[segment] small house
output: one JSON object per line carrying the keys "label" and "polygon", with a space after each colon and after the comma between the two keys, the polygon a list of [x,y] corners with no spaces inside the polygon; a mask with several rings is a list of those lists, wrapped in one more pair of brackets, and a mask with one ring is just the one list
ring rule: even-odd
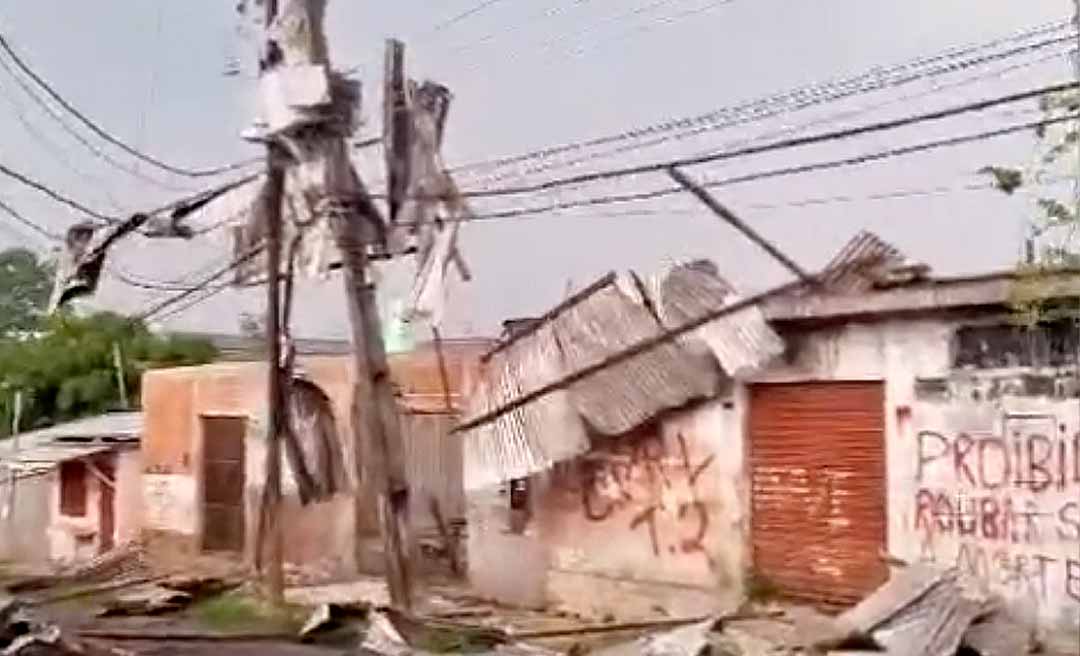
{"label": "small house", "polygon": [[[142,447],[146,513],[143,529],[152,559],[162,568],[204,554],[255,563],[262,494],[266,479],[267,364],[259,361],[230,361],[194,367],[154,370],[144,374],[142,392],[146,432]],[[369,456],[366,446],[355,444],[350,413],[353,388],[352,358],[348,355],[299,355],[293,386],[306,400],[289,408],[296,449],[284,444],[282,525],[285,531],[285,562],[325,576],[346,576],[360,570],[378,573],[384,568],[374,492],[363,474],[363,460]],[[441,542],[442,530],[458,531],[465,518],[460,441],[446,438],[460,411],[463,396],[488,340],[444,340],[441,359],[433,344],[420,345],[413,351],[390,355],[391,375],[398,391],[408,478],[411,489],[411,515],[418,538],[425,543],[435,542],[433,567],[442,570],[455,563],[450,546]]]}
{"label": "small house", "polygon": [[44,568],[77,564],[109,551],[118,544],[134,539],[139,529],[142,496],[139,442],[142,432],[142,415],[136,412],[119,412],[73,421],[31,432],[0,442],[0,559],[21,565]]}

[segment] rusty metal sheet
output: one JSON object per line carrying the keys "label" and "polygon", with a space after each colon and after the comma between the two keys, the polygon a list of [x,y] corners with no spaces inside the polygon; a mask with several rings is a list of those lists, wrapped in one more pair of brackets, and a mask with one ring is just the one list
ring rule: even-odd
{"label": "rusty metal sheet", "polygon": [[750,460],[752,476],[752,541],[755,570],[787,596],[827,604],[846,605],[856,602],[886,581],[889,574],[879,555],[886,545],[884,410],[883,384],[874,382],[830,382],[820,383],[756,385],[751,388],[750,433]]}

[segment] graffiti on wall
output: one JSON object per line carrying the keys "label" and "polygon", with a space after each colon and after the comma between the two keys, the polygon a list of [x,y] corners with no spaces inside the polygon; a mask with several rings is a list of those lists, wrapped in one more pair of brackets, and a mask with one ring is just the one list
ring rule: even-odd
{"label": "graffiti on wall", "polygon": [[670,449],[661,436],[651,434],[613,440],[603,443],[578,461],[573,489],[580,494],[582,514],[591,522],[624,522],[629,530],[646,535],[654,555],[703,552],[710,519],[708,506],[699,498],[698,488],[702,475],[712,466],[715,456],[711,454],[695,461],[683,435],[677,434]]}
{"label": "graffiti on wall", "polygon": [[[987,433],[922,431],[917,434],[915,477],[917,482],[913,505],[913,527],[922,540],[923,557],[928,560],[948,561],[965,573],[1016,596],[1044,600],[1061,594],[1080,603],[1080,559],[1067,557],[1080,549],[1080,433],[1071,433],[1051,415],[1005,416],[1001,431]],[[1077,545],[1077,549],[1061,550],[1060,545]],[[940,538],[949,538],[948,542],[939,544]]]}

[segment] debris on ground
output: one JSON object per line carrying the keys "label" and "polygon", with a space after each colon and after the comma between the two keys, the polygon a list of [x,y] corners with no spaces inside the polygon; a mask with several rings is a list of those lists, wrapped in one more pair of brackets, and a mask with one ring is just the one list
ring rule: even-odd
{"label": "debris on ground", "polygon": [[415,618],[396,611],[384,608],[371,612],[363,640],[360,644],[359,653],[368,656],[430,656],[434,654],[466,653],[481,656],[555,656],[560,653],[532,645],[513,641],[502,631],[486,627],[461,626]]}
{"label": "debris on ground", "polygon": [[193,596],[185,592],[173,590],[160,585],[142,585],[105,602],[104,606],[99,613],[99,617],[148,616],[155,616],[173,612],[177,612],[186,608],[193,602]]}
{"label": "debris on ground", "polygon": [[[836,621],[849,635],[836,648],[877,645],[886,653],[916,656],[952,656],[960,651],[962,646],[982,656],[991,656],[1007,645],[1012,645],[1005,653],[1020,654],[1029,653],[1031,632],[1002,611],[1002,601],[961,575],[956,568],[941,569],[924,565],[914,565],[896,571],[889,581],[855,607],[838,617]],[[1005,642],[995,642],[997,633],[1012,633]]]}
{"label": "debris on ground", "polygon": [[633,641],[592,652],[597,656],[792,656],[801,655],[856,656],[875,653],[896,656],[1017,656],[1029,653],[1035,645],[1032,628],[1005,610],[1001,599],[986,592],[953,568],[945,569],[913,565],[896,571],[889,581],[855,607],[834,618],[807,607],[789,606],[781,610],[743,611],[660,632],[654,632]]}
{"label": "debris on ground", "polygon": [[371,610],[371,605],[363,603],[326,603],[320,605],[311,615],[299,632],[300,639],[306,642],[331,643],[335,644],[356,641],[360,635],[360,625],[366,621]]}
{"label": "debris on ground", "polygon": [[101,653],[101,650],[92,650],[86,645],[66,640],[59,626],[38,620],[27,605],[15,598],[0,595],[0,656],[91,656],[95,653]]}

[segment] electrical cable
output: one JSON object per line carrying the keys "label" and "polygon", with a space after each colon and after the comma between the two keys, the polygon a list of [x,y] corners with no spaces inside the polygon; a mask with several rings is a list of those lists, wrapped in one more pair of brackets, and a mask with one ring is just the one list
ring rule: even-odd
{"label": "electrical cable", "polygon": [[[983,132],[938,140],[840,159],[768,170],[704,183],[705,188],[716,188],[765,179],[839,168],[873,162],[900,156],[991,139],[1077,119],[1080,115],[1070,115],[1019,124]],[[445,218],[444,222],[471,222],[514,218],[562,210],[604,205],[646,201],[686,193],[682,186],[669,186],[655,189],[625,194],[613,194],[478,214],[457,218]]]}
{"label": "electrical cable", "polygon": [[1080,82],[1073,81],[1038,88],[947,108],[874,123],[801,137],[796,137],[704,155],[609,169],[504,188],[465,190],[461,192],[461,197],[478,198],[535,193],[557,188],[631,176],[646,173],[662,172],[671,167],[686,167],[741,157],[842,140],[941,119],[1070,90],[1080,87]]}
{"label": "electrical cable", "polygon": [[188,177],[209,177],[238,170],[263,160],[253,159],[208,169],[191,169],[174,166],[140,151],[115,137],[81,112],[71,104],[17,54],[5,36],[0,32],[0,49],[8,55],[18,68],[39,86],[57,103],[99,137],[134,157],[167,172]]}
{"label": "electrical cable", "polygon": [[[728,128],[773,117],[780,113],[795,110],[776,110],[766,109],[762,115],[739,118],[728,122],[701,126],[684,131],[661,136],[645,142],[619,146],[612,149],[583,155],[577,158],[552,162],[541,163],[519,173],[509,173],[488,178],[485,182],[493,182],[513,177],[524,177],[549,170],[574,167],[587,162],[614,157],[630,151],[658,146],[669,142],[682,140],[698,136],[704,133]],[[834,122],[839,117],[851,117],[904,100],[889,99],[866,108],[841,112],[835,116],[812,120],[799,126],[779,130],[775,134],[789,134],[796,133],[807,127]],[[970,62],[942,71],[935,71],[933,75],[954,73],[977,65],[1026,53],[1027,49],[1020,49],[980,59],[974,64]],[[900,86],[921,79],[921,76],[891,81],[888,86]],[[818,104],[825,101],[839,100],[848,96],[842,95],[832,98],[815,100],[812,104]],[[937,88],[921,94],[913,94],[912,98],[938,92]],[[1022,66],[1045,61],[1049,58],[1040,58],[1032,62],[1025,62]],[[968,78],[954,86],[963,86],[971,82],[972,78]],[[996,76],[1001,72],[993,72],[985,75]],[[743,140],[737,143],[751,143],[753,140]],[[794,108],[805,109],[810,104]],[[880,89],[866,89],[866,93]],[[1053,53],[1054,58],[1064,53]],[[1003,72],[1008,72],[1012,68],[1006,67]],[[861,91],[848,95],[861,95]]]}
{"label": "electrical cable", "polygon": [[498,3],[504,0],[483,0],[483,1],[456,15],[437,24],[432,28],[432,32],[440,32],[473,16]]}
{"label": "electrical cable", "polygon": [[118,212],[128,211],[121,206],[105,185],[103,179],[86,172],[72,163],[69,155],[65,153],[63,148],[38,129],[29,119],[26,115],[25,108],[5,86],[0,85],[0,93],[8,103],[15,117],[28,135],[50,154],[53,159],[70,172],[96,188],[101,190],[109,204]]}
{"label": "electrical cable", "polygon": [[70,136],[90,152],[111,166],[138,179],[166,190],[182,192],[190,191],[190,188],[181,187],[159,180],[121,162],[96,146],[77,130],[43,98],[20,76],[13,70],[5,59],[0,56],[0,66],[20,87],[28,96]]}
{"label": "electrical cable", "polygon": [[[261,245],[252,249],[245,254],[237,258],[196,285],[167,299],[154,305],[147,309],[136,314],[138,320],[145,321],[167,308],[180,302],[227,275],[261,253],[265,249]],[[223,289],[228,287],[223,285]]]}
{"label": "electrical cable", "polygon": [[60,235],[45,227],[25,217],[6,202],[0,199],[0,210],[2,210],[13,219],[17,222],[50,240],[55,242],[63,239]]}
{"label": "electrical cable", "polygon": [[47,196],[57,202],[67,206],[106,224],[117,224],[117,218],[93,210],[65,195],[3,164],[0,164],[0,173]]}
{"label": "electrical cable", "polygon": [[[910,77],[912,69],[959,58],[977,52],[989,50],[1003,44],[1027,40],[1061,31],[1069,27],[1069,21],[1065,20],[1029,29],[1017,34],[976,45],[948,49],[935,55],[925,56],[886,67],[876,67],[852,76],[808,84],[736,105],[721,108],[699,115],[674,119],[628,130],[615,134],[543,148],[516,155],[468,163],[451,169],[455,174],[483,168],[499,168],[534,159],[547,159],[563,153],[583,150],[619,142],[630,141],[661,133],[681,130],[730,118],[737,112],[758,111],[762,108],[799,98],[817,102],[836,99],[827,95],[830,89],[845,89],[857,83],[883,79],[887,75],[898,75],[906,71]],[[1071,42],[1074,36],[1069,35],[1061,38],[1049,38],[1036,43],[982,57],[968,63],[968,68],[986,60],[999,59],[1060,43]]]}

